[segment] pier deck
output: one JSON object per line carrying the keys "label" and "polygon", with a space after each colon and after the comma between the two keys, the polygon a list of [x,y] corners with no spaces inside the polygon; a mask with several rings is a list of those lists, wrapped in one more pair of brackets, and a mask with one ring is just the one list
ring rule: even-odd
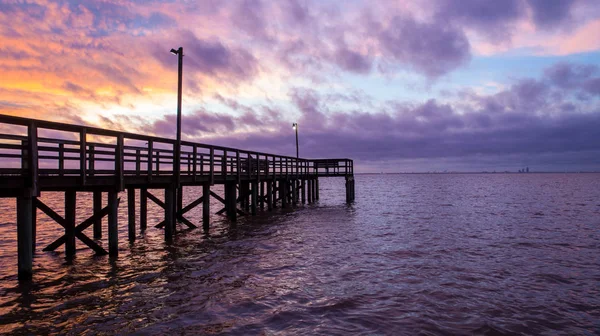
{"label": "pier deck", "polygon": [[[157,226],[165,230],[165,240],[171,241],[176,220],[192,228],[197,226],[185,217],[185,213],[202,203],[203,209],[202,227],[208,231],[210,212],[210,197],[217,198],[224,206],[216,213],[224,213],[234,222],[238,215],[256,215],[257,207],[270,209],[278,206],[287,207],[301,201],[311,203],[319,199],[318,179],[324,177],[344,177],[346,181],[346,201],[351,202],[354,198],[353,160],[349,159],[306,159],[192,142],[143,135],[91,127],[0,115],[0,129],[11,129],[0,135],[0,197],[13,197],[17,199],[18,272],[21,280],[31,279],[35,236],[36,215],[38,208],[64,228],[64,234],[44,250],[54,250],[64,244],[67,257],[75,255],[75,237],[98,253],[114,256],[118,254],[118,228],[117,209],[119,205],[118,192],[127,190],[129,241],[135,240],[136,220],[135,190],[140,191],[139,218],[139,229],[144,232],[147,221],[147,200],[153,201],[165,210],[164,221]],[[94,211],[87,220],[75,225],[76,192],[94,192]],[[57,191],[65,193],[65,217],[61,216],[38,199],[40,192]],[[184,206],[182,186],[202,186],[203,191],[196,201]],[[108,252],[97,242],[102,238],[101,219],[108,216]],[[224,186],[223,198],[210,190],[216,183]],[[151,189],[164,189],[164,200],[160,200],[151,193]],[[94,239],[87,237],[83,230],[93,226]],[[107,197],[102,208],[102,200],[105,193]]]}

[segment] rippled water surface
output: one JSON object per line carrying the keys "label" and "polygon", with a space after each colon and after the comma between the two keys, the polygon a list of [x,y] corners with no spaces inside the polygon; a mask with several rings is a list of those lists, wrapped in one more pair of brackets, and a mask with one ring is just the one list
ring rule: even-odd
{"label": "rippled water surface", "polygon": [[[38,241],[32,285],[19,285],[16,280],[16,256],[14,200],[0,199],[0,332],[20,334],[68,333],[73,334],[290,334],[366,334],[397,335],[478,334],[499,335],[510,334],[587,335],[600,334],[600,174],[493,174],[481,175],[356,175],[356,202],[346,206],[343,179],[321,179],[320,203],[238,220],[235,226],[215,214],[208,235],[200,229],[178,233],[172,246],[165,246],[160,230],[152,227],[161,220],[162,212],[150,205],[149,231],[132,245],[127,242],[125,202],[120,207],[120,254],[118,260],[95,256],[79,242],[76,260],[66,263],[62,249],[55,253],[41,252],[43,247],[61,235],[58,225],[39,213]],[[78,194],[78,220],[90,216],[90,195]],[[42,200],[61,213],[62,195],[49,193],[42,195]],[[185,195],[191,203],[199,190],[188,188]],[[200,222],[200,208],[189,213],[194,222]]]}

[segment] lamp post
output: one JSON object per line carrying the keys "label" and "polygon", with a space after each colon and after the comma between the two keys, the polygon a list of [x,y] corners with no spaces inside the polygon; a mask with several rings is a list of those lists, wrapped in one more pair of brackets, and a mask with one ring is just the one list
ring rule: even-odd
{"label": "lamp post", "polygon": [[293,123],[293,129],[295,130],[296,140],[296,155],[297,159],[299,158],[299,154],[298,139],[298,125],[297,123]]}
{"label": "lamp post", "polygon": [[173,226],[177,217],[176,213],[182,209],[183,205],[183,196],[182,189],[180,185],[180,178],[181,144],[181,134],[182,102],[182,72],[183,52],[183,48],[180,47],[176,50],[171,48],[170,52],[178,56],[178,89],[177,112],[177,131],[176,144],[174,154],[174,161],[173,161],[175,180],[175,192],[177,196],[177,200],[175,204],[175,208]]}
{"label": "lamp post", "polygon": [[178,89],[177,112],[177,133],[175,153],[174,170],[176,181],[176,187],[179,188],[180,182],[180,166],[181,144],[181,121],[182,91],[182,71],[183,53],[183,49],[184,48],[180,47],[176,50],[171,48],[170,52],[178,56]]}

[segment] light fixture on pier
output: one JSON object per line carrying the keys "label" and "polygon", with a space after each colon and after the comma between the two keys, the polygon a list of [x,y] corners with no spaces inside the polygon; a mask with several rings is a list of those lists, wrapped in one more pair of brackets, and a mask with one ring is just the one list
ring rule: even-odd
{"label": "light fixture on pier", "polygon": [[298,137],[298,123],[293,123],[293,129],[295,130],[296,140],[296,157],[299,158],[299,154]]}

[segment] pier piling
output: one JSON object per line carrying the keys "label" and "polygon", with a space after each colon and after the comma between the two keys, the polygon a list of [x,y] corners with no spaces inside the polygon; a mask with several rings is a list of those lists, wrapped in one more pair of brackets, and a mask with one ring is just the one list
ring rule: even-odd
{"label": "pier piling", "polygon": [[33,204],[33,200],[31,196],[17,196],[17,238],[18,260],[18,277],[19,281],[26,281],[32,278],[33,253],[32,252],[32,218],[34,209]]}

